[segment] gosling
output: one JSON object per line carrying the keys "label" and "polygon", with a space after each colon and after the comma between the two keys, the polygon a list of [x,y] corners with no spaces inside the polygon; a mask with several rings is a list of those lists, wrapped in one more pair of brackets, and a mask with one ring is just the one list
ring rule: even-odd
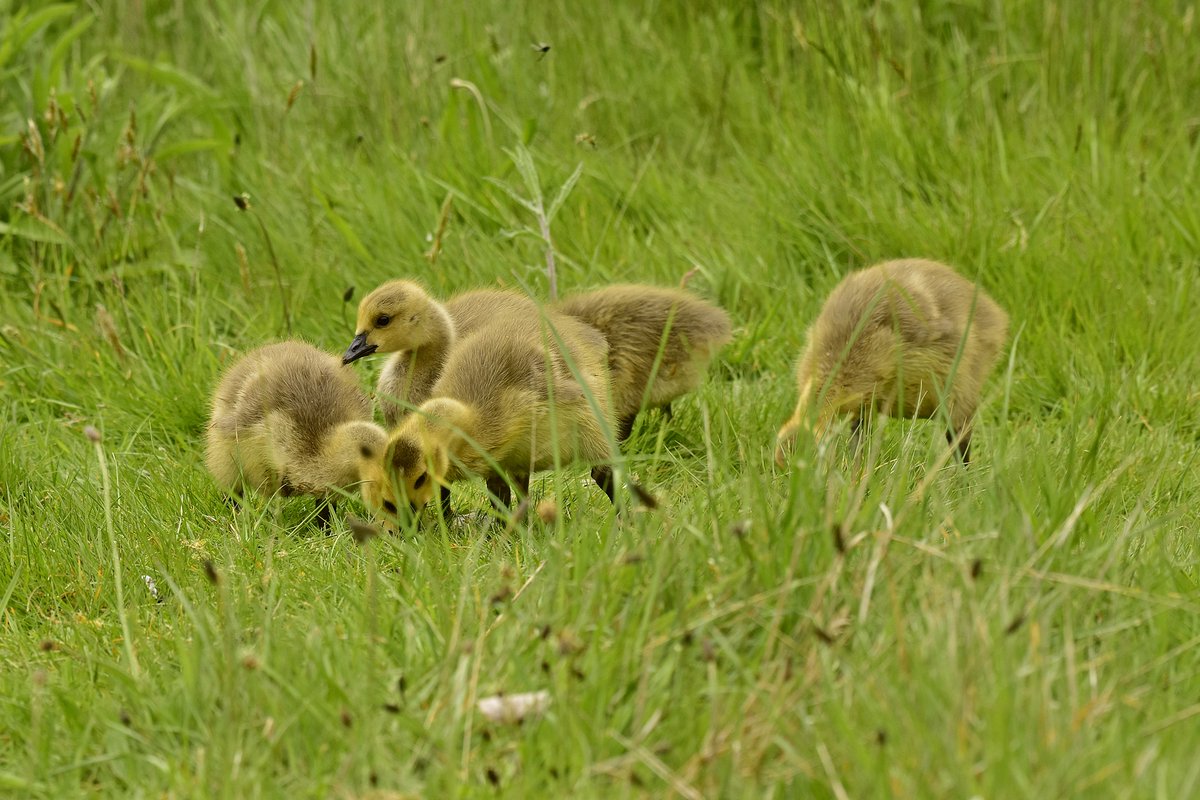
{"label": "gosling", "polygon": [[633,284],[612,286],[567,298],[553,307],[556,311],[572,316],[598,329],[607,340],[615,416],[618,420],[618,443],[629,437],[638,413],[644,408],[662,407],[669,414],[672,401],[695,388],[702,382],[708,365],[718,350],[731,340],[730,318],[724,310],[685,290]]}
{"label": "gosling", "polygon": [[266,494],[307,494],[316,497],[318,522],[326,527],[337,492],[357,486],[363,465],[381,456],[386,444],[386,431],[371,422],[371,403],[358,386],[352,371],[342,368],[337,358],[303,342],[287,341],[261,347],[245,355],[227,371],[214,392],[207,434],[206,465],[219,486],[238,499],[248,490]]}
{"label": "gosling", "polygon": [[1008,316],[983,290],[945,265],[928,260],[910,259],[885,262],[850,274],[835,287],[807,334],[807,342],[797,367],[799,398],[794,414],[778,432],[775,460],[783,468],[795,439],[802,427],[821,437],[835,416],[849,416],[856,438],[864,415],[876,412],[893,416],[932,418],[944,407],[949,421],[948,442],[956,443],[964,464],[969,462],[972,424],[984,381],[998,360],[1008,329]]}
{"label": "gosling", "polygon": [[548,312],[544,320],[526,315],[496,318],[460,341],[451,353],[429,399],[391,434],[382,458],[372,464],[361,488],[367,506],[394,516],[398,503],[406,501],[414,513],[427,505],[437,488],[470,476],[483,476],[498,505],[511,503],[511,489],[502,475],[509,474],[521,492],[527,491],[530,473],[579,460],[593,464],[592,477],[611,499],[613,495],[612,462],[614,453],[607,435],[614,423],[608,404],[607,346],[600,332],[572,318]]}
{"label": "gosling", "polygon": [[471,291],[453,298],[445,306],[433,298],[416,282],[396,280],[381,285],[363,298],[358,309],[355,337],[343,357],[344,365],[377,352],[393,354],[382,369],[377,385],[377,396],[387,428],[394,428],[408,410],[428,399],[456,339],[468,335],[496,315],[537,314],[537,307],[531,300],[514,292],[488,289]]}

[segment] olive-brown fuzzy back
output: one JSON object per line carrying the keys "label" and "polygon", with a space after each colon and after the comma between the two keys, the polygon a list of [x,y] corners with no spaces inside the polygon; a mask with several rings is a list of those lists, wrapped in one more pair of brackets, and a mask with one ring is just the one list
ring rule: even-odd
{"label": "olive-brown fuzzy back", "polygon": [[718,349],[731,339],[731,322],[725,311],[687,291],[646,285],[629,284],[608,287],[566,298],[555,306],[555,310],[576,318],[598,329],[607,340],[615,411],[619,417],[635,414],[644,404],[651,407],[664,405],[701,384],[708,364]]}
{"label": "olive-brown fuzzy back", "polygon": [[446,308],[454,323],[458,336],[463,337],[469,336],[481,327],[497,319],[511,319],[524,316],[530,319],[537,319],[540,313],[537,304],[529,297],[511,290],[489,289],[479,289],[465,292],[455,296],[446,302]]}
{"label": "olive-brown fuzzy back", "polygon": [[[565,463],[576,459],[601,460],[611,457],[602,424],[615,425],[608,403],[607,349],[604,339],[597,330],[572,318],[547,312],[544,319],[527,315],[499,318],[484,324],[457,344],[432,392],[434,398],[450,398],[473,410],[474,429],[467,432],[483,451],[508,470],[526,472],[547,468],[555,450]],[[478,449],[465,443],[457,457],[472,473],[488,475],[493,472]]]}
{"label": "olive-brown fuzzy back", "polygon": [[352,371],[342,366],[338,358],[302,342],[290,341],[264,346],[247,354],[226,373],[214,393],[208,435],[207,464],[221,486],[237,493],[246,488],[271,492],[285,485],[315,494],[326,489],[324,476],[331,471],[324,450],[333,432],[345,423],[370,420],[370,401],[359,388]]}
{"label": "olive-brown fuzzy back", "polygon": [[796,370],[800,396],[796,411],[779,435],[782,449],[799,428],[813,421],[818,432],[836,415],[874,411],[931,418],[944,405],[956,430],[968,430],[987,375],[992,371],[1007,337],[1008,316],[983,290],[945,265],[927,260],[911,259],[886,262],[851,274],[835,287],[809,331],[806,346]]}

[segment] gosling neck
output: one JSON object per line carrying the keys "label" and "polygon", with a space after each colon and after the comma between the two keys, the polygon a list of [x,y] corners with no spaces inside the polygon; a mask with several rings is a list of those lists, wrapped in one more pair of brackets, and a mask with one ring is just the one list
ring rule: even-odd
{"label": "gosling neck", "polygon": [[443,305],[431,300],[428,324],[428,334],[422,343],[412,348],[409,352],[410,385],[427,389],[432,386],[440,375],[445,361],[456,337],[455,327],[449,314]]}
{"label": "gosling neck", "polygon": [[454,343],[456,336],[456,329],[452,319],[444,305],[430,298],[429,305],[428,325],[427,334],[422,341],[412,348],[415,351],[420,351],[423,357],[443,357]]}

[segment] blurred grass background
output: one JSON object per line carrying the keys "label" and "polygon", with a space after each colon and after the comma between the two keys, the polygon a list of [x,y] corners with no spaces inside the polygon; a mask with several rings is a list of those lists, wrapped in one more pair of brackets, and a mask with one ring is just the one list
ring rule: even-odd
{"label": "blurred grass background", "polygon": [[[552,795],[1190,797],[1200,779],[1200,623],[1196,565],[1200,243],[1200,63],[1194,3],[708,3],[143,2],[34,4],[0,0],[0,786],[19,795],[340,796]],[[578,470],[536,481],[534,494],[559,500],[559,521],[505,530],[480,522],[355,545],[343,525],[324,537],[303,502],[268,502],[231,514],[200,461],[208,391],[234,354],[287,334],[280,281],[295,334],[336,352],[350,341],[356,299],[385,278],[413,276],[441,295],[484,284],[546,290],[537,224],[499,185],[525,190],[511,153],[529,151],[548,198],[583,165],[552,226],[562,292],[623,280],[688,285],[731,311],[739,334],[671,423],[649,414],[629,447],[631,466],[662,508],[615,515]],[[1013,340],[978,423],[976,465],[946,468],[936,424],[876,424],[865,477],[837,440],[786,476],[769,466],[772,436],[794,401],[791,365],[823,296],[848,270],[901,255],[943,259],[979,281],[1013,316]],[[473,709],[479,696],[545,688],[554,699],[546,718],[517,728],[491,727]],[[132,642],[122,635],[97,452],[81,429],[100,428]],[[451,208],[437,261],[427,259],[447,196]]]}

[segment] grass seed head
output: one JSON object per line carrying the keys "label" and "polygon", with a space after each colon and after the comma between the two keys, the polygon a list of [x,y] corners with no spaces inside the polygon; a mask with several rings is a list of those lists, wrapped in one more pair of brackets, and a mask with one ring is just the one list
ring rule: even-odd
{"label": "grass seed head", "polygon": [[558,515],[558,509],[556,501],[551,498],[545,498],[538,503],[536,511],[537,515],[541,522],[547,525],[552,525],[556,522]]}
{"label": "grass seed head", "polygon": [[521,499],[517,506],[513,509],[510,521],[510,525],[517,525],[524,521],[528,513],[529,507],[529,501],[527,497]]}
{"label": "grass seed head", "polygon": [[348,516],[347,523],[351,531],[353,537],[356,544],[361,545],[365,544],[370,540],[380,535],[380,530],[375,526],[356,517]]}
{"label": "grass seed head", "polygon": [[659,508],[659,502],[656,497],[638,483],[631,481],[629,485],[637,500],[645,507],[651,510],[655,510]]}
{"label": "grass seed head", "polygon": [[846,553],[845,531],[842,522],[836,522],[831,529],[831,533],[836,551],[840,554]]}
{"label": "grass seed head", "polygon": [[285,112],[290,110],[296,101],[304,86],[304,80],[297,80],[289,92],[286,103]]}
{"label": "grass seed head", "polygon": [[101,334],[108,342],[119,359],[123,360],[126,355],[115,319],[103,304],[96,304],[96,322]]}

